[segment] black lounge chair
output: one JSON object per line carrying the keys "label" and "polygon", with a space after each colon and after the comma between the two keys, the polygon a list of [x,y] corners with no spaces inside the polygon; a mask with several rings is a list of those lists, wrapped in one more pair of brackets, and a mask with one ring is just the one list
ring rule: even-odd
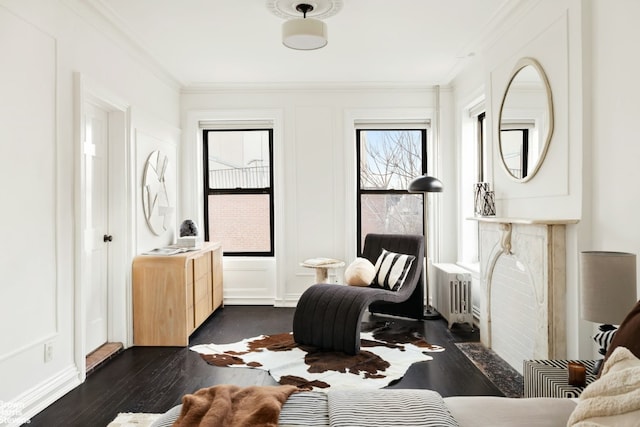
{"label": "black lounge chair", "polygon": [[328,351],[340,351],[350,354],[357,354],[360,349],[361,318],[367,307],[372,312],[388,314],[422,320],[424,312],[423,289],[423,269],[424,253],[423,236],[416,235],[367,234],[362,256],[375,264],[383,249],[393,252],[412,255],[416,257],[408,272],[403,285],[397,292],[375,287],[363,287],[329,284],[315,284],[308,288],[301,296],[297,305],[293,321],[293,333],[295,342]]}

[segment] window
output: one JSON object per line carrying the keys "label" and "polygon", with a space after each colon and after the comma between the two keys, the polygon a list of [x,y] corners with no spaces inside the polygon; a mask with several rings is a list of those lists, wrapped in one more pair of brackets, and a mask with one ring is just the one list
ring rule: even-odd
{"label": "window", "polygon": [[474,216],[474,185],[479,182],[484,182],[490,177],[486,176],[487,167],[486,144],[486,115],[484,111],[484,105],[483,101],[478,101],[466,111],[462,118],[462,132],[460,156],[459,219],[459,242],[458,261],[467,265],[477,264],[479,260],[479,223],[475,221],[470,221],[466,219]]}
{"label": "window", "polygon": [[273,129],[245,129],[237,130],[203,129],[204,154],[205,222],[205,239],[213,241],[221,241],[225,255],[266,256],[274,256],[274,222],[273,177],[272,161],[273,157]]}
{"label": "window", "polygon": [[477,168],[476,172],[477,178],[477,182],[484,182],[484,172],[486,169],[485,149],[484,148],[486,137],[486,113],[482,111],[477,117],[476,147],[477,159]]}
{"label": "window", "polygon": [[529,151],[529,129],[523,128],[515,128],[511,129],[505,129],[501,130],[500,135],[501,140],[500,143],[502,155],[506,166],[514,177],[521,179],[528,176],[528,167],[530,154]]}
{"label": "window", "polygon": [[424,234],[423,194],[411,194],[407,189],[410,181],[426,172],[427,159],[426,152],[426,129],[356,129],[356,146],[358,171],[357,178],[357,223],[358,253],[361,254],[365,236],[369,233],[412,234]]}

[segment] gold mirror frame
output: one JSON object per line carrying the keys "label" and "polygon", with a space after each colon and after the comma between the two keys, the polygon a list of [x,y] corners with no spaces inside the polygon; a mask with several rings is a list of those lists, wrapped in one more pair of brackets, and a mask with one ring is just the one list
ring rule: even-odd
{"label": "gold mirror frame", "polygon": [[[498,125],[498,135],[500,159],[503,167],[507,175],[515,181],[523,183],[532,179],[536,174],[540,168],[544,160],[550,144],[554,128],[554,119],[553,102],[551,88],[546,75],[541,65],[533,58],[526,57],[519,60],[513,70],[503,95],[500,107]],[[515,79],[522,70],[529,66],[533,67],[537,73],[546,91],[547,127],[545,136],[542,148],[539,152],[537,161],[524,177],[520,178],[512,173],[505,159],[505,152],[502,134],[503,128],[503,116],[505,112],[505,106],[509,92]]]}

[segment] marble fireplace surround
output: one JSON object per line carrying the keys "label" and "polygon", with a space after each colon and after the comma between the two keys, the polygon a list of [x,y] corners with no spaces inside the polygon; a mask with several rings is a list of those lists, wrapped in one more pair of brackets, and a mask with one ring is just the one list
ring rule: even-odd
{"label": "marble fireplace surround", "polygon": [[[566,282],[566,224],[577,224],[577,220],[502,218],[496,217],[476,217],[471,219],[479,221],[480,259],[480,340],[487,348],[491,348],[515,369],[522,374],[522,361],[533,359],[566,359],[566,329],[565,306]],[[511,293],[511,288],[520,287],[510,299],[514,306],[521,303],[521,307],[505,307],[504,293]],[[497,311],[501,312],[498,323],[491,315]],[[522,322],[530,327],[517,328]],[[507,268],[503,265],[514,265],[518,268]],[[492,307],[492,301],[498,301],[497,307]],[[525,316],[529,313],[530,320],[522,320]],[[495,294],[495,289],[500,290],[501,294]]]}

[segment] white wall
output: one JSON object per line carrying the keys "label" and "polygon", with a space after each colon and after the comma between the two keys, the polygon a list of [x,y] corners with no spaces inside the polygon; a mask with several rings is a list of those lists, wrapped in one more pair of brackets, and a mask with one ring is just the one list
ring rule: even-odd
{"label": "white wall", "polygon": [[[132,50],[119,47],[117,34],[101,35],[95,28],[105,24],[95,20],[86,21],[84,17],[91,14],[84,3],[74,0],[0,0],[0,55],[3,59],[0,73],[0,172],[3,200],[0,216],[0,232],[5,243],[0,251],[0,271],[3,277],[0,292],[0,374],[0,404],[14,404],[27,419],[83,380],[82,360],[78,360],[74,301],[76,290],[76,221],[75,190],[79,173],[76,141],[78,130],[74,86],[77,73],[128,105],[127,158],[134,162],[136,141],[130,134],[143,131],[176,145],[178,141],[179,107],[179,90],[171,80],[136,56]],[[131,181],[120,199],[130,201],[129,218],[124,219],[138,240],[144,238],[146,231],[135,227],[135,204],[130,198],[135,192],[136,165],[122,164],[119,171]],[[53,344],[53,360],[44,364],[44,345],[47,341]],[[129,277],[121,277],[118,291],[126,298]]]}
{"label": "white wall", "polygon": [[[302,292],[313,282],[314,272],[299,265],[305,259],[319,256],[336,258],[350,262],[356,255],[355,218],[355,137],[353,121],[360,120],[434,119],[434,88],[394,87],[309,85],[305,87],[191,88],[183,92],[182,105],[183,140],[182,145],[184,181],[189,183],[183,190],[182,216],[202,219],[202,162],[198,125],[198,120],[269,119],[274,121],[275,156],[276,242],[274,259],[249,259],[225,257],[225,303],[270,303],[293,306]],[[446,164],[451,160],[446,158],[440,167],[446,171],[443,180],[448,187],[448,175],[455,177],[454,168]],[[444,192],[441,199],[443,210],[453,205],[454,193]],[[444,216],[443,227],[456,230],[452,214]],[[441,253],[455,253],[455,239],[442,248]],[[450,95],[444,92],[440,97],[443,108],[450,108]],[[451,123],[443,119],[443,136],[451,134]],[[441,148],[449,157],[453,146]]]}
{"label": "white wall", "polygon": [[[578,253],[583,250],[617,250],[639,253],[640,236],[634,220],[638,200],[633,195],[633,181],[638,169],[634,163],[640,148],[634,143],[636,131],[633,125],[640,109],[637,104],[640,86],[633,74],[640,64],[636,57],[628,54],[639,34],[632,20],[639,15],[640,4],[632,0],[609,2],[603,0],[563,1],[544,0],[524,5],[502,29],[503,33],[478,56],[475,63],[454,80],[456,111],[461,111],[478,88],[486,87],[488,121],[492,158],[487,180],[492,182],[496,191],[498,216],[506,217],[579,219],[579,224],[567,226],[567,345],[569,357],[592,357],[595,349],[590,339],[592,325],[581,320],[579,314],[579,276]],[[545,70],[552,89],[555,112],[555,128],[546,160],[536,176],[526,184],[517,183],[507,177],[498,157],[497,142],[497,114],[511,69],[518,59],[526,56],[537,59]]]}
{"label": "white wall", "polygon": [[593,31],[591,60],[588,64],[592,69],[591,137],[593,150],[590,162],[585,164],[585,172],[593,176],[592,197],[590,206],[593,240],[582,250],[606,250],[632,252],[640,255],[640,230],[637,213],[640,208],[640,191],[636,186],[640,179],[640,169],[637,161],[640,157],[640,148],[637,125],[640,114],[640,81],[636,73],[640,67],[640,60],[637,55],[630,55],[640,38],[640,29],[635,22],[640,15],[640,2],[632,0],[621,0],[613,2],[602,0],[594,0],[592,14]]}
{"label": "white wall", "polygon": [[[590,71],[590,86],[588,110],[584,113],[588,116],[588,141],[592,147],[585,159],[583,174],[586,189],[584,200],[585,210],[588,214],[589,236],[582,241],[579,250],[601,250],[631,252],[640,255],[640,234],[635,213],[640,206],[639,192],[634,188],[640,177],[640,172],[635,161],[640,153],[636,125],[640,109],[637,101],[640,97],[640,83],[635,72],[640,66],[640,61],[637,56],[627,54],[640,37],[640,29],[633,22],[640,14],[640,4],[633,0],[623,0],[612,2],[593,0],[588,4],[591,10],[589,23],[592,31],[588,40],[591,48],[590,55],[584,62]],[[640,278],[637,282],[637,293],[640,300]],[[594,328],[594,324],[588,324],[588,328]]]}

